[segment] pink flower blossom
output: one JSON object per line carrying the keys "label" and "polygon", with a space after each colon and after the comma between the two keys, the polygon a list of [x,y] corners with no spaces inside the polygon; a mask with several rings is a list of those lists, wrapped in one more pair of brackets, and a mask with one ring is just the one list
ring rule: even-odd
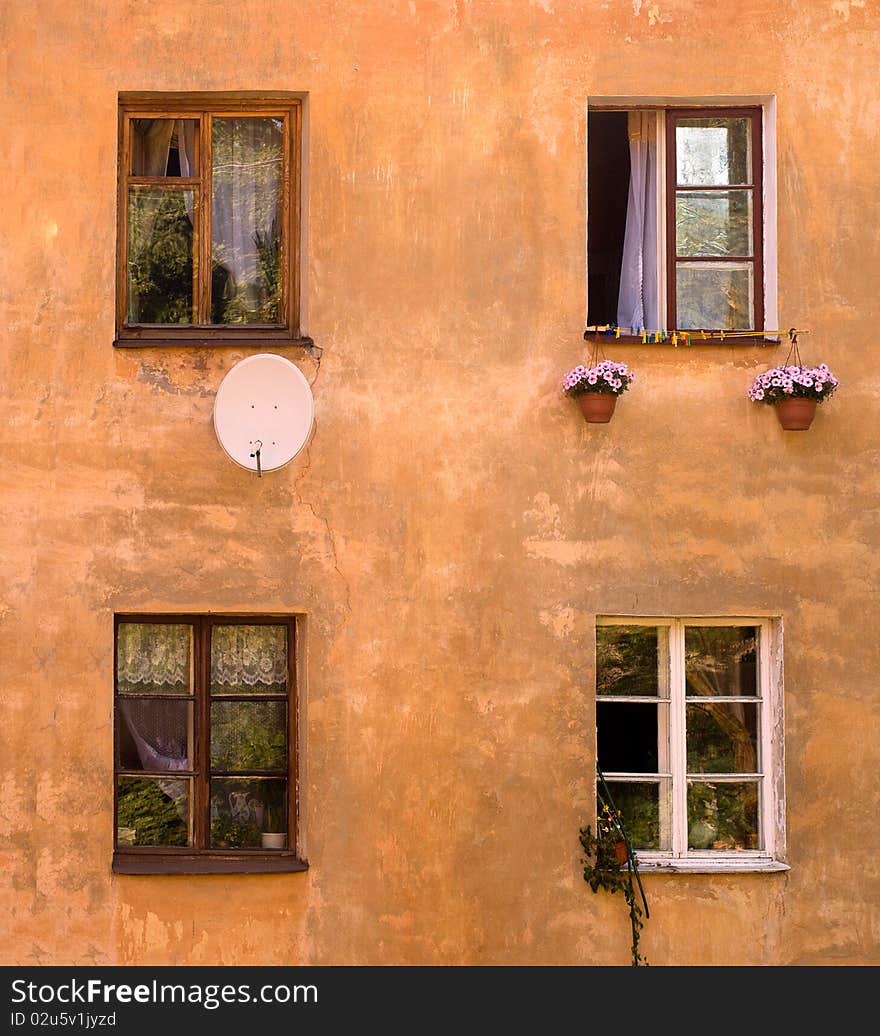
{"label": "pink flower blossom", "polygon": [[824,363],[816,367],[793,365],[775,367],[756,376],[748,393],[749,398],[756,402],[774,403],[780,399],[793,397],[811,399],[819,401],[829,398],[840,383]]}
{"label": "pink flower blossom", "polygon": [[562,385],[565,394],[575,396],[588,392],[600,392],[618,395],[627,389],[635,377],[626,364],[604,360],[589,368],[580,364],[565,375]]}

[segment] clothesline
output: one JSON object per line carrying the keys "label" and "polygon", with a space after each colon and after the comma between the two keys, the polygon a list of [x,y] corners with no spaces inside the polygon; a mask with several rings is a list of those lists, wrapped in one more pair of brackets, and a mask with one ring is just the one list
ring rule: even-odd
{"label": "clothesline", "polygon": [[612,336],[617,340],[623,335],[640,338],[642,344],[663,344],[668,342],[674,346],[681,344],[686,346],[707,341],[718,341],[723,342],[727,339],[740,339],[746,337],[764,338],[768,337],[785,336],[794,339],[801,334],[809,334],[809,330],[793,328],[781,330],[739,331],[707,331],[687,329],[659,330],[649,330],[642,328],[630,328],[607,324],[587,326],[584,335],[586,339],[590,334]]}

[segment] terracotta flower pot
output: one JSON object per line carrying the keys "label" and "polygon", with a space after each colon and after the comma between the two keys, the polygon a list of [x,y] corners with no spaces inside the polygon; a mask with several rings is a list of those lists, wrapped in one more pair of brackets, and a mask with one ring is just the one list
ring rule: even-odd
{"label": "terracotta flower pot", "polygon": [[593,393],[587,392],[576,397],[585,419],[589,423],[608,423],[613,415],[617,400],[617,395],[610,393]]}
{"label": "terracotta flower pot", "polygon": [[622,865],[627,862],[628,856],[626,843],[624,839],[618,839],[614,844],[614,851],[617,862]]}
{"label": "terracotta flower pot", "polygon": [[814,418],[818,400],[805,398],[790,398],[777,401],[774,406],[778,418],[783,429],[795,431],[809,429]]}

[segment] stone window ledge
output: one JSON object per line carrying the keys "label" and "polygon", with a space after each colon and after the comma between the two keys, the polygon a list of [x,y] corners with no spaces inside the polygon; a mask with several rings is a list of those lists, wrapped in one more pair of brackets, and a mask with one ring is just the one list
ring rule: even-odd
{"label": "stone window ledge", "polygon": [[644,875],[659,873],[710,874],[761,873],[778,873],[790,870],[790,865],[767,857],[746,859],[734,857],[728,857],[716,859],[701,858],[675,859],[667,857],[643,857],[637,853],[639,872]]}
{"label": "stone window ledge", "polygon": [[189,874],[258,874],[304,872],[308,870],[308,863],[290,852],[264,853],[240,851],[234,854],[204,853],[177,854],[116,852],[113,858],[112,869],[114,873],[132,875]]}

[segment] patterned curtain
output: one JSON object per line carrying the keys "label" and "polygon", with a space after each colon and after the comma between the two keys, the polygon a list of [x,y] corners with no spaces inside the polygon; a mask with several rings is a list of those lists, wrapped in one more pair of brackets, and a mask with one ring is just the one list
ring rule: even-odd
{"label": "patterned curtain", "polygon": [[216,693],[267,694],[284,694],[287,689],[288,658],[287,653],[287,629],[283,626],[255,625],[251,626],[214,626],[211,637],[211,690]]}
{"label": "patterned curtain", "polygon": [[117,641],[117,689],[120,694],[151,694],[189,695],[191,691],[192,627],[188,625],[122,623],[119,627]]}

